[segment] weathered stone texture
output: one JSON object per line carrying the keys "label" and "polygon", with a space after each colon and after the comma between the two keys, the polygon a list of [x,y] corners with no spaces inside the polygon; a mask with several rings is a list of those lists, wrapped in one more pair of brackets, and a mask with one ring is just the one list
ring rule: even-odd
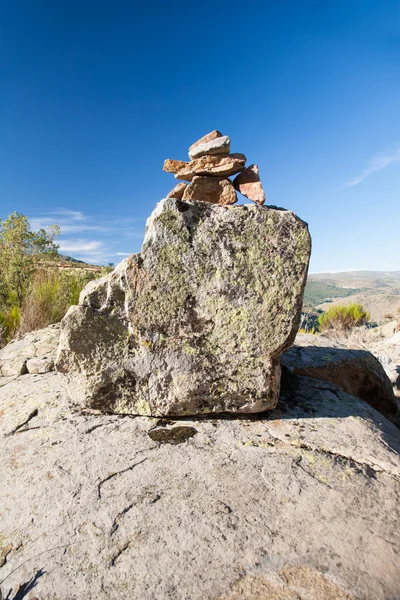
{"label": "weathered stone texture", "polygon": [[397,402],[393,392],[392,385],[381,364],[373,354],[365,350],[348,348],[322,335],[317,336],[304,334],[296,336],[295,345],[282,355],[281,363],[294,373],[328,381],[340,386],[345,392],[358,397],[367,402],[376,409],[387,416],[396,413],[398,408]]}
{"label": "weathered stone texture", "polygon": [[128,418],[117,415],[94,415],[71,411],[70,398],[59,375],[50,373],[43,375],[24,375],[0,388],[0,501],[1,523],[0,548],[0,597],[12,599],[23,598],[22,590],[31,589],[24,599],[55,600],[184,600],[394,600],[400,595],[400,513],[400,431],[373,408],[329,383],[293,375],[290,384],[284,381],[277,409],[258,417],[187,419],[177,422],[142,417]]}
{"label": "weathered stone texture", "polygon": [[190,181],[197,175],[211,175],[227,177],[243,171],[247,159],[244,154],[239,153],[223,156],[205,156],[194,160],[188,163],[176,172],[175,178]]}
{"label": "weathered stone texture", "polygon": [[263,189],[259,175],[259,169],[257,165],[253,164],[248,167],[237,176],[233,182],[235,189],[239,191],[242,195],[260,205],[263,205],[265,201],[265,193]]}
{"label": "weathered stone texture", "polygon": [[291,212],[254,206],[217,207],[204,203],[188,203],[168,198],[159,204],[149,220],[142,252],[125,260],[109,275],[88,285],[82,293],[79,306],[71,308],[64,320],[56,368],[66,374],[71,395],[82,407],[131,414],[178,415],[230,411],[235,412],[256,412],[275,407],[278,398],[280,374],[279,355],[292,344],[297,331],[310,252],[310,238],[306,224]]}
{"label": "weathered stone texture", "polygon": [[19,340],[14,340],[0,350],[0,377],[12,377],[22,375],[26,373],[45,373],[54,369],[54,364],[59,334],[60,325],[56,324],[44,329],[31,332]]}
{"label": "weathered stone texture", "polygon": [[168,193],[167,198],[171,198],[182,199],[182,197],[187,186],[187,184],[183,182],[179,183]]}
{"label": "weathered stone texture", "polygon": [[212,204],[227,205],[234,204],[237,200],[237,196],[231,181],[226,178],[202,176],[194,177],[185,190],[182,199],[186,201],[196,201],[207,202]]}
{"label": "weathered stone texture", "polygon": [[163,171],[171,173],[176,173],[180,170],[184,168],[188,163],[184,161],[182,161],[171,159],[165,159],[163,167]]}
{"label": "weathered stone texture", "polygon": [[209,133],[205,135],[198,140],[189,147],[189,153],[193,151],[194,149],[200,145],[211,141],[217,138],[222,137],[223,137],[223,134],[217,130],[214,130]]}
{"label": "weathered stone texture", "polygon": [[220,136],[222,137],[217,137],[207,142],[197,144],[195,147],[189,150],[189,158],[194,159],[206,155],[229,154],[230,150],[230,138],[227,136]]}

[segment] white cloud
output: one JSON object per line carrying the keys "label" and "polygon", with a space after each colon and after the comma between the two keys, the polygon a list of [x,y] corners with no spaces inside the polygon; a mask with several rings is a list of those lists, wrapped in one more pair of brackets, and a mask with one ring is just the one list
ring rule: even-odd
{"label": "white cloud", "polygon": [[[115,216],[108,216],[87,215],[81,211],[65,209],[58,209],[46,212],[34,217],[28,217],[32,230],[45,229],[56,223],[60,228],[60,237],[58,241],[60,253],[70,255],[89,263],[104,264],[127,257],[138,249],[135,240],[143,238],[143,225],[135,218],[115,218]],[[115,252],[122,244],[121,238],[123,238],[125,247],[133,246],[131,252]],[[138,222],[139,226],[135,227]]]}
{"label": "white cloud", "polygon": [[104,231],[107,229],[99,225],[95,225],[83,224],[79,225],[71,224],[69,220],[60,220],[56,221],[53,219],[45,217],[39,217],[37,218],[30,218],[29,220],[32,230],[36,231],[40,229],[45,229],[56,223],[60,228],[61,234],[68,233],[81,233],[87,231]]}
{"label": "white cloud", "polygon": [[70,219],[74,221],[79,221],[86,220],[87,218],[81,211],[77,211],[66,209],[61,209],[59,210],[45,213],[45,214],[52,215],[58,215],[69,218]]}
{"label": "white cloud", "polygon": [[80,233],[86,231],[104,231],[107,229],[101,226],[87,225],[70,225],[62,224],[61,223],[60,228],[61,233]]}
{"label": "white cloud", "polygon": [[357,185],[361,183],[372,173],[383,169],[395,162],[400,162],[400,148],[398,148],[394,151],[383,155],[377,156],[370,160],[365,170],[359,175],[346,183],[346,187]]}
{"label": "white cloud", "polygon": [[97,253],[101,250],[103,246],[102,242],[94,240],[75,240],[65,239],[59,241],[59,250],[62,252],[69,252],[67,253],[75,252],[80,253],[84,252],[88,252],[92,254]]}

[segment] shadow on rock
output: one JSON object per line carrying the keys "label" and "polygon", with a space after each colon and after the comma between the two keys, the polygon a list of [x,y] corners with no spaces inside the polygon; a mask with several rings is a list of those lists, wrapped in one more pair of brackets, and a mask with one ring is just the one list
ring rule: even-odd
{"label": "shadow on rock", "polygon": [[[42,569],[38,570],[34,576],[28,581],[20,585],[14,595],[12,589],[8,592],[7,596],[3,597],[0,590],[0,600],[23,600],[27,595],[37,584],[39,578],[47,573]],[[32,600],[36,600],[35,598],[31,597]]]}
{"label": "shadow on rock", "polygon": [[391,382],[379,360],[371,353],[365,350],[348,349],[336,345],[331,347],[332,342],[326,338],[318,339],[318,345],[302,345],[309,343],[308,336],[298,336],[296,345],[291,348],[281,356],[281,364],[294,374],[306,376],[336,384],[346,392],[361,399],[386,416],[393,415],[397,412],[397,403],[393,390]]}

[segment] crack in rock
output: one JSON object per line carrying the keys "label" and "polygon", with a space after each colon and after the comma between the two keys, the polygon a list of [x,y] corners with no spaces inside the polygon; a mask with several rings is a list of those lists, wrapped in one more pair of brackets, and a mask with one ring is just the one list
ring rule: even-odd
{"label": "crack in rock", "polygon": [[16,433],[26,425],[35,417],[38,415],[38,410],[36,407],[29,415],[25,421],[18,425],[11,431],[3,437],[8,437],[15,434]]}
{"label": "crack in rock", "polygon": [[100,500],[101,496],[101,489],[102,487],[105,483],[113,478],[123,474],[132,470],[137,466],[148,460],[147,456],[140,461],[133,464],[125,469],[122,470],[114,473],[112,473],[102,480],[97,484],[97,491],[98,497]]}
{"label": "crack in rock", "polygon": [[118,559],[130,546],[130,541],[129,541],[117,551],[111,559],[110,564],[112,566],[116,566],[115,564]]}
{"label": "crack in rock", "polygon": [[132,502],[119,513],[118,513],[113,522],[110,532],[110,536],[112,536],[117,530],[119,526],[119,523],[120,519],[134,507],[134,502]]}
{"label": "crack in rock", "polygon": [[331,457],[336,461],[341,460],[347,462],[351,468],[366,469],[366,474],[370,477],[375,477],[375,473],[383,472],[397,478],[397,474],[390,471],[381,466],[371,462],[365,462],[359,461],[353,458],[334,451],[315,447],[304,442],[298,443],[299,442],[293,443],[282,439],[274,435],[266,428],[268,434],[277,442],[285,446],[289,446],[295,448],[302,449]]}

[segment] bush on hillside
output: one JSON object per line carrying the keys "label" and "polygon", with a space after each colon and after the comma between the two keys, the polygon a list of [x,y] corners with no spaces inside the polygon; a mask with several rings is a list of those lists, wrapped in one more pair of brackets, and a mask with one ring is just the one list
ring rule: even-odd
{"label": "bush on hillside", "polygon": [[87,272],[84,267],[78,270],[70,269],[59,272],[57,263],[60,259],[56,242],[59,232],[59,227],[55,225],[37,232],[32,231],[27,217],[14,211],[6,220],[0,220],[0,348],[19,335],[48,326],[61,320],[71,305],[78,303],[80,292],[86,284],[97,276],[109,272],[111,268],[106,268],[100,273]]}
{"label": "bush on hillside", "polygon": [[81,291],[89,281],[95,278],[95,274],[82,271],[64,271],[60,272],[53,269],[39,270],[34,277],[28,294],[21,311],[21,319],[18,333],[23,334],[33,330],[37,330],[58,322],[62,319],[70,306],[79,302],[79,295]]}
{"label": "bush on hillside", "polygon": [[331,329],[340,332],[348,332],[355,328],[366,324],[370,317],[369,313],[359,304],[353,303],[355,304],[341,305],[337,305],[330,308],[319,317],[318,321],[321,332]]}
{"label": "bush on hillside", "polygon": [[14,211],[6,220],[0,220],[0,301],[4,304],[14,304],[21,308],[28,294],[32,279],[40,261],[44,259],[51,261],[58,258],[58,247],[55,242],[59,233],[58,225],[53,225],[46,230],[41,229],[37,232],[32,231],[27,217]]}
{"label": "bush on hillside", "polygon": [[20,324],[20,310],[18,306],[13,306],[7,310],[0,311],[0,348],[7,343],[14,337],[17,330]]}

